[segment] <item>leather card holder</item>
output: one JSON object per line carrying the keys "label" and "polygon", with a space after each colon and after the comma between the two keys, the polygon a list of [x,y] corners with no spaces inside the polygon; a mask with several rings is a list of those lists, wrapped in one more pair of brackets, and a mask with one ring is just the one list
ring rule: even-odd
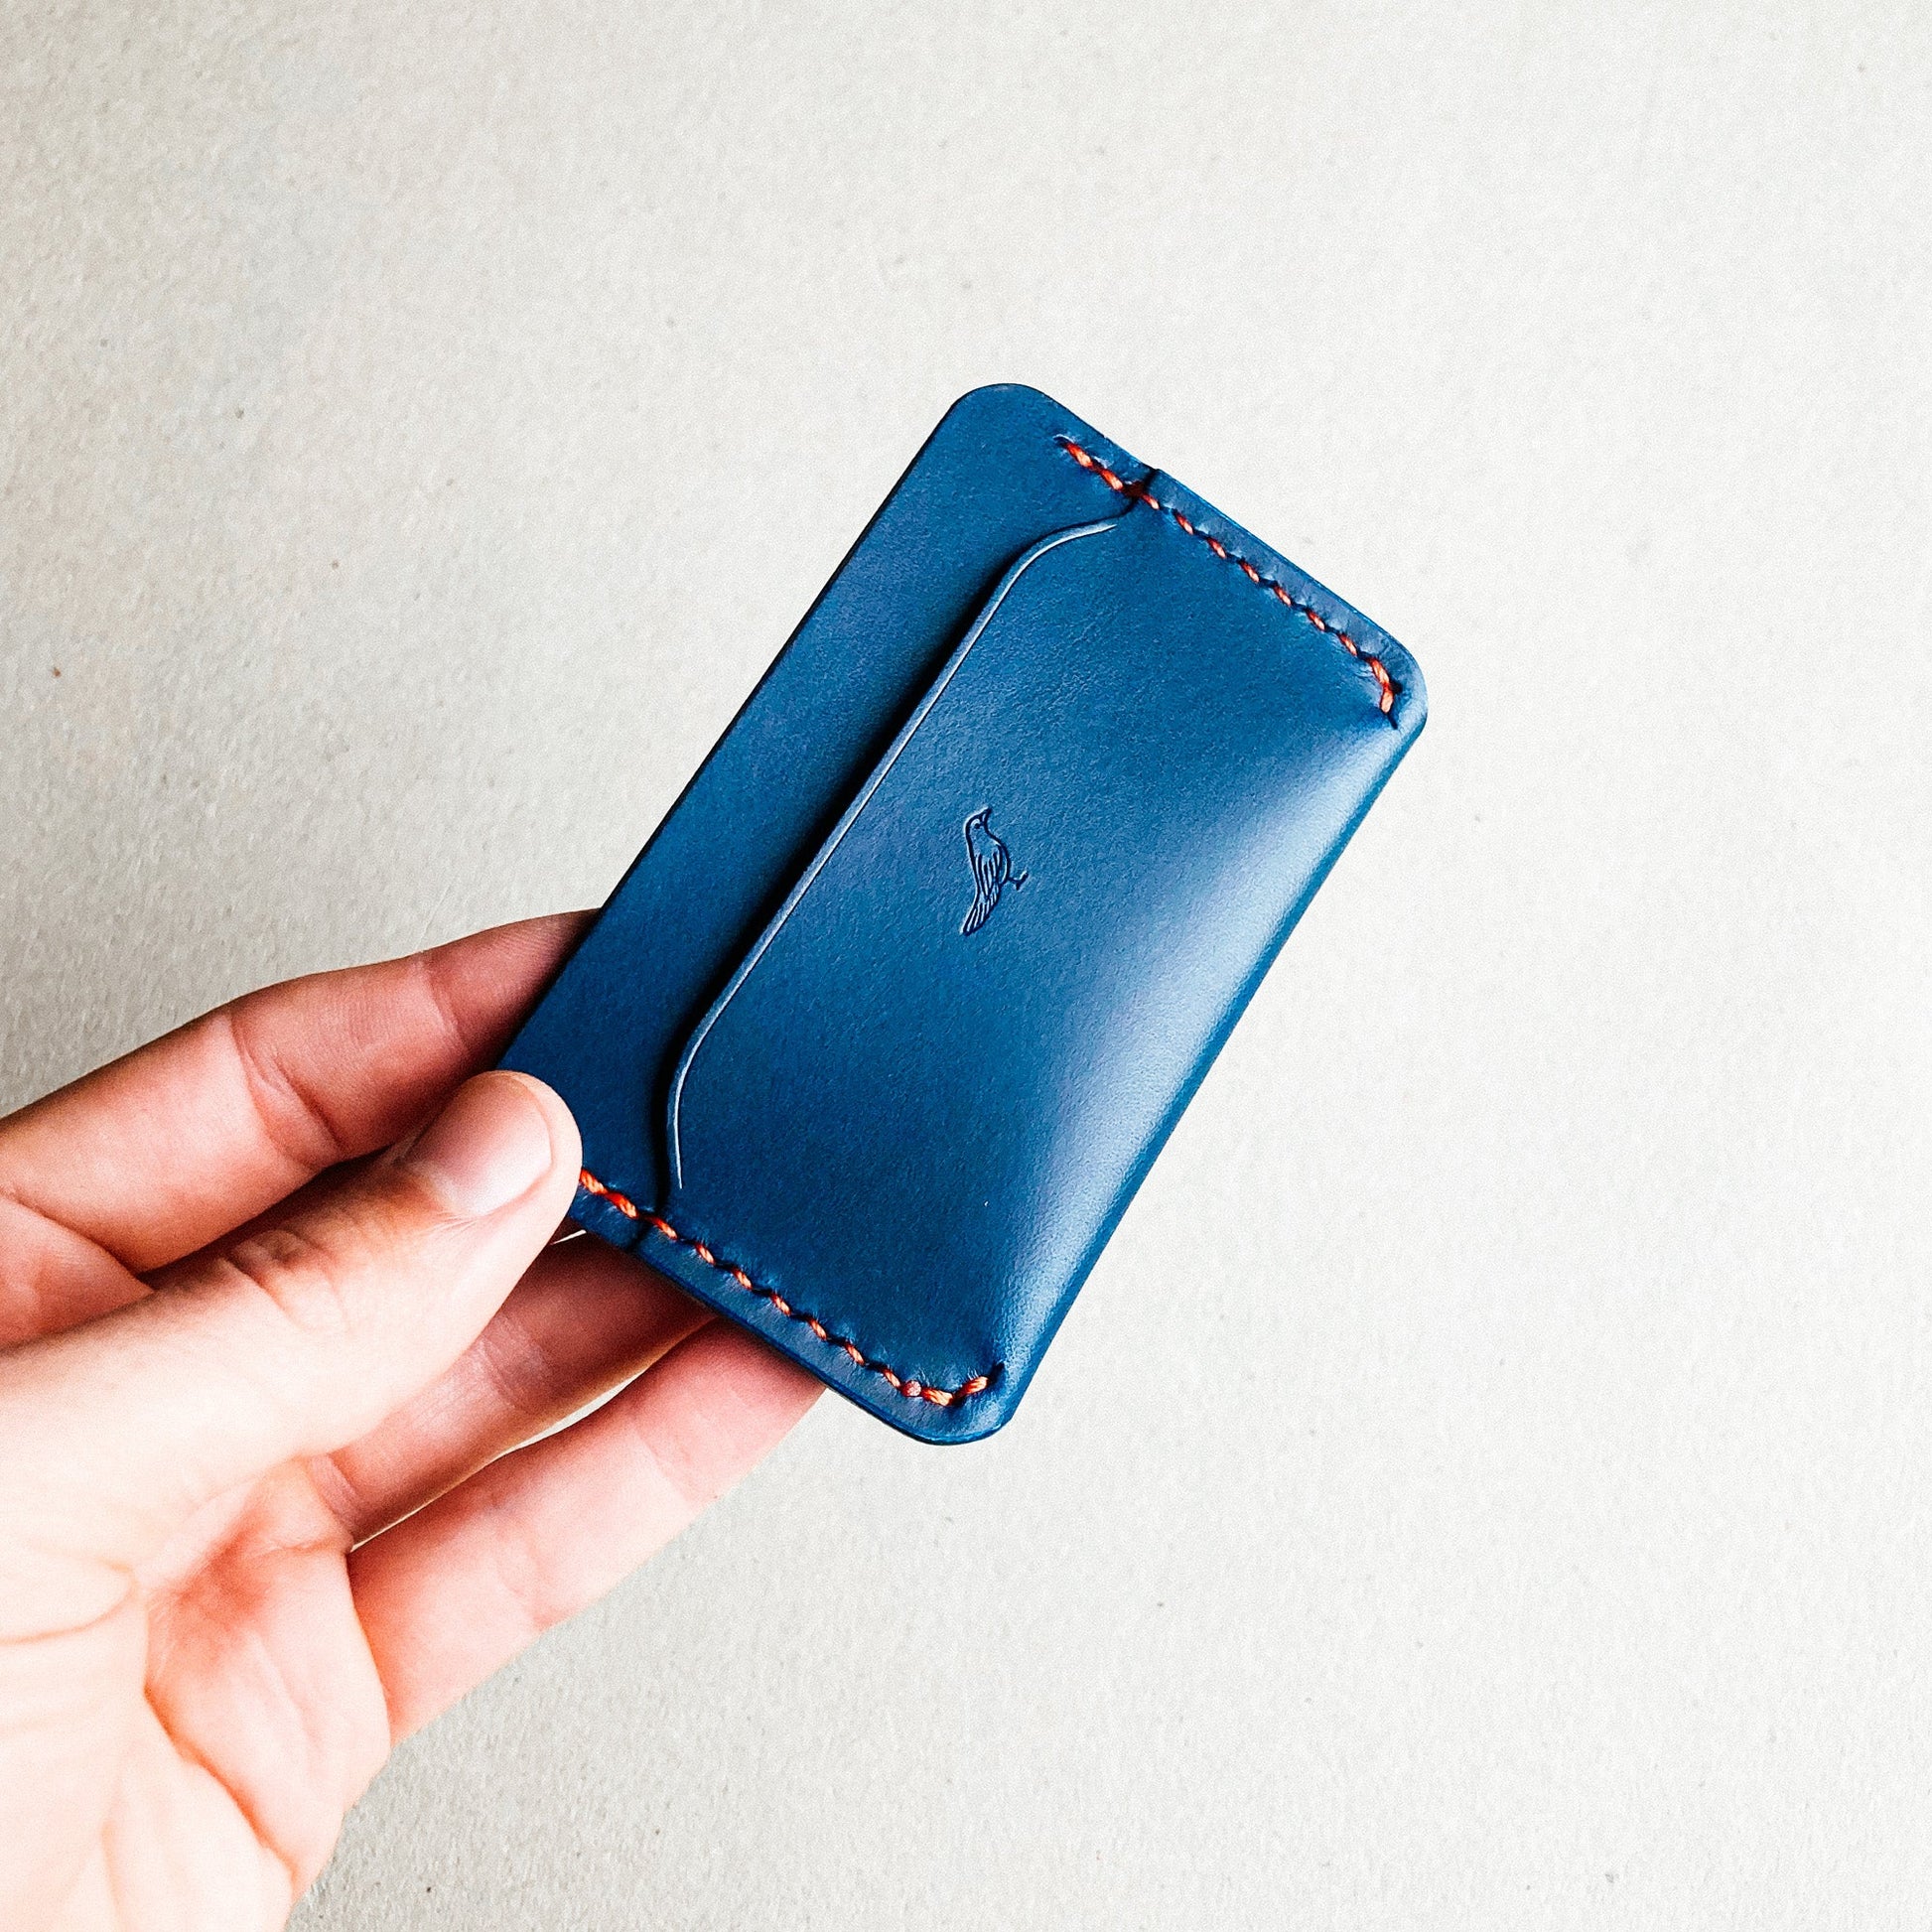
{"label": "leather card holder", "polygon": [[1081,1283],[1276,952],[1425,720],[1425,687],[1409,656],[1379,628],[1164,474],[1150,471],[1037,391],[1004,385],[971,392],[947,414],[637,860],[503,1058],[560,1091],[582,1127],[585,1169],[574,1213],[901,1431],[934,1443],[973,1440],[1009,1419]]}

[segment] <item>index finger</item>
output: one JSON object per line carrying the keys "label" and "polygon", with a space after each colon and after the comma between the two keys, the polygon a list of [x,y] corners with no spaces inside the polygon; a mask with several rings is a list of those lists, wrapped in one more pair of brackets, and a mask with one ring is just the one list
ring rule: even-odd
{"label": "index finger", "polygon": [[85,1235],[137,1272],[186,1256],[274,1203],[327,1168],[386,1146],[423,1120],[461,1080],[492,1059],[588,922],[587,914],[563,914],[509,924],[405,958],[299,979],[251,993],[0,1121],[0,1191]]}

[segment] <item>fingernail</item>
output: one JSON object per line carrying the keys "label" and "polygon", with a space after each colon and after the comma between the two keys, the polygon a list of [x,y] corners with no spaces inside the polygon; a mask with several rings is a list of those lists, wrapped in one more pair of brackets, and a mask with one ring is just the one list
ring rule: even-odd
{"label": "fingernail", "polygon": [[498,1072],[480,1075],[467,1083],[401,1158],[399,1166],[423,1178],[452,1213],[469,1218],[486,1216],[521,1196],[549,1171],[555,1155],[548,1118],[530,1087],[515,1074]]}

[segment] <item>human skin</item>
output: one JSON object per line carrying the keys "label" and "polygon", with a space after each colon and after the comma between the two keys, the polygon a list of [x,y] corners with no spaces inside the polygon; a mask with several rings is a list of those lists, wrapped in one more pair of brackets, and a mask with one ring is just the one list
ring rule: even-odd
{"label": "human skin", "polygon": [[[549,1088],[487,1066],[582,925],[566,916],[500,928],[404,960],[297,981],[247,996],[0,1122],[0,1919],[9,1932],[236,1932],[281,1926],[334,1848],[344,1817],[394,1744],[651,1555],[779,1440],[811,1403],[818,1384],[628,1259],[591,1239],[561,1239],[580,1162],[576,1125]],[[621,1394],[565,1430],[531,1440],[620,1383]]]}

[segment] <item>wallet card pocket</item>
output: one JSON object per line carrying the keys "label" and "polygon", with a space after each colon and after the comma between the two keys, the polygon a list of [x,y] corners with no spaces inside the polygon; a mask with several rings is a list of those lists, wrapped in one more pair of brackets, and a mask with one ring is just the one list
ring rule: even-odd
{"label": "wallet card pocket", "polygon": [[[672,1077],[667,1115],[674,1223],[837,1336],[868,1335],[875,1403],[903,1422],[903,1390],[956,1409],[959,1434],[1010,1409],[1220,1040],[1342,841],[1391,747],[1342,654],[1306,649],[1302,628],[1173,522],[1128,508],[1041,538],[1008,572],[881,760],[690,1036]],[[899,1333],[881,1346],[881,1310]]]}

